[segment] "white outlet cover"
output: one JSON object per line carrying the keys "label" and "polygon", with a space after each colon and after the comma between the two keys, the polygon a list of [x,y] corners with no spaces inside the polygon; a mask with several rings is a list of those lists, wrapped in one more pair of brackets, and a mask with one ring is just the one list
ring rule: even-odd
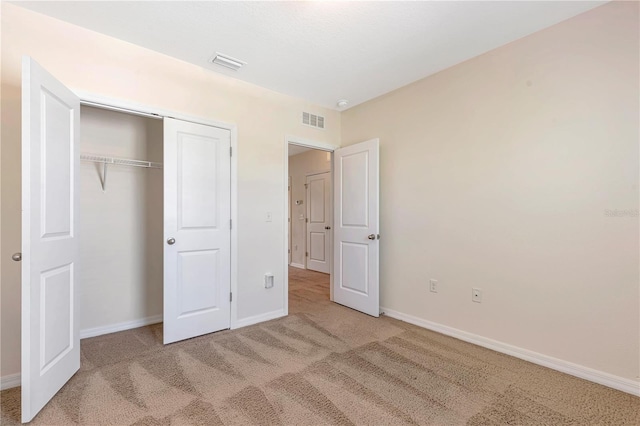
{"label": "white outlet cover", "polygon": [[429,281],[430,285],[430,291],[436,293],[438,292],[438,281],[434,279],[430,279]]}
{"label": "white outlet cover", "polygon": [[474,302],[481,303],[482,299],[482,290],[477,288],[473,288],[472,291],[472,301]]}

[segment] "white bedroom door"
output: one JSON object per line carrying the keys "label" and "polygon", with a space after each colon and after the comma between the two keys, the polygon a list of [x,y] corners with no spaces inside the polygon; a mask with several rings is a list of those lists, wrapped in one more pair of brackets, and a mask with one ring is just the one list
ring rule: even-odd
{"label": "white bedroom door", "polygon": [[378,138],[336,150],[334,154],[334,255],[334,301],[338,303],[373,316],[379,317],[379,142]]}
{"label": "white bedroom door", "polygon": [[307,217],[308,219],[306,237],[307,269],[329,274],[331,262],[330,256],[331,250],[330,244],[331,238],[331,228],[330,224],[331,208],[330,210],[331,202],[330,198],[331,188],[331,173],[328,172],[307,176],[306,180],[307,208]]}
{"label": "white bedroom door", "polygon": [[230,179],[230,131],[218,128],[169,118],[164,118],[164,312],[163,339],[166,344],[225,329],[230,327],[231,220],[230,205],[231,198]]}
{"label": "white bedroom door", "polygon": [[80,108],[79,98],[29,57],[23,57],[22,82],[22,260],[21,389],[22,423],[30,422],[80,367],[80,346],[77,298],[78,292],[77,274],[78,268],[78,191]]}

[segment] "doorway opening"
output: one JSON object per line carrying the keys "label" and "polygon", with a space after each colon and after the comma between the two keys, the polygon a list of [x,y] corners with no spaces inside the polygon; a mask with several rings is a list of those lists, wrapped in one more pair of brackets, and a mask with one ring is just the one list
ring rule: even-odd
{"label": "doorway opening", "polygon": [[[81,338],[162,322],[162,341],[166,344],[229,328],[231,321],[231,302],[221,303],[231,291],[231,227],[217,225],[230,223],[231,181],[231,159],[223,154],[230,153],[230,130],[164,117],[142,115],[111,108],[81,105],[81,114],[80,221],[79,243],[80,277],[83,285],[79,300]],[[112,307],[107,311],[101,309],[103,305]]]}
{"label": "doorway opening", "polygon": [[331,151],[289,142],[287,146],[288,162],[287,174],[288,188],[287,200],[288,254],[287,274],[288,280],[287,291],[288,313],[309,312],[309,304],[327,303],[331,301],[331,292],[333,253],[333,172]]}
{"label": "doorway opening", "polygon": [[[284,209],[290,215],[283,215],[286,242],[291,237],[290,244],[284,244],[284,280],[283,293],[285,312],[314,312],[321,304],[333,302],[375,317],[380,315],[379,289],[379,139],[373,139],[340,148],[332,145],[285,136],[283,149],[284,161],[283,191]],[[319,151],[320,166],[311,164],[301,168],[304,181],[298,180],[297,186],[293,172],[295,165],[290,169],[290,158],[308,152]],[[327,205],[322,206],[307,202],[315,188],[315,193],[327,195],[331,205],[323,217],[320,212],[326,212]],[[295,229],[301,229],[300,222],[304,223],[304,244],[295,238]],[[320,175],[328,171],[331,179],[328,190],[321,182]],[[323,264],[323,259],[327,259],[329,273],[311,270]],[[307,185],[302,196],[298,196],[301,182]],[[322,224],[322,228],[314,228],[307,225],[315,223]],[[291,176],[291,193],[287,186]],[[288,279],[291,271],[292,280]]]}
{"label": "doorway opening", "polygon": [[161,119],[86,105],[80,105],[80,156],[79,233],[79,273],[82,290],[78,299],[80,316],[80,339],[104,334],[117,324],[135,319],[142,326],[163,322],[163,241],[158,236],[163,234],[163,123]]}

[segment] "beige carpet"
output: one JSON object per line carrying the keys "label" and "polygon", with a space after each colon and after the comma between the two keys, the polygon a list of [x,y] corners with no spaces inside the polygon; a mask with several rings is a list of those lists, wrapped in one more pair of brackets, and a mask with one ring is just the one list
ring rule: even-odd
{"label": "beige carpet", "polygon": [[[37,425],[84,424],[139,425],[219,424],[296,425],[343,424],[391,425],[410,424],[456,425],[503,424],[534,425],[589,424],[640,425],[640,398],[585,381],[388,318],[375,319],[328,301],[328,275],[291,269],[289,317],[234,331],[226,331],[163,347],[161,343],[162,326],[158,325],[82,340],[82,368],[31,423]],[[20,400],[19,388],[1,392],[0,424],[7,425],[19,424]]]}

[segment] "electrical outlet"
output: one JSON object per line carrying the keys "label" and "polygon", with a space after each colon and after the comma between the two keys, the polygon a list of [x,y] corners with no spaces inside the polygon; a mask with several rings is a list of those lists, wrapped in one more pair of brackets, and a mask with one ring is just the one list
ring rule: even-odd
{"label": "electrical outlet", "polygon": [[482,290],[478,288],[472,288],[472,301],[474,302],[481,303],[482,301]]}
{"label": "electrical outlet", "polygon": [[436,293],[438,292],[438,281],[434,279],[430,279],[429,281],[430,287],[430,291]]}

